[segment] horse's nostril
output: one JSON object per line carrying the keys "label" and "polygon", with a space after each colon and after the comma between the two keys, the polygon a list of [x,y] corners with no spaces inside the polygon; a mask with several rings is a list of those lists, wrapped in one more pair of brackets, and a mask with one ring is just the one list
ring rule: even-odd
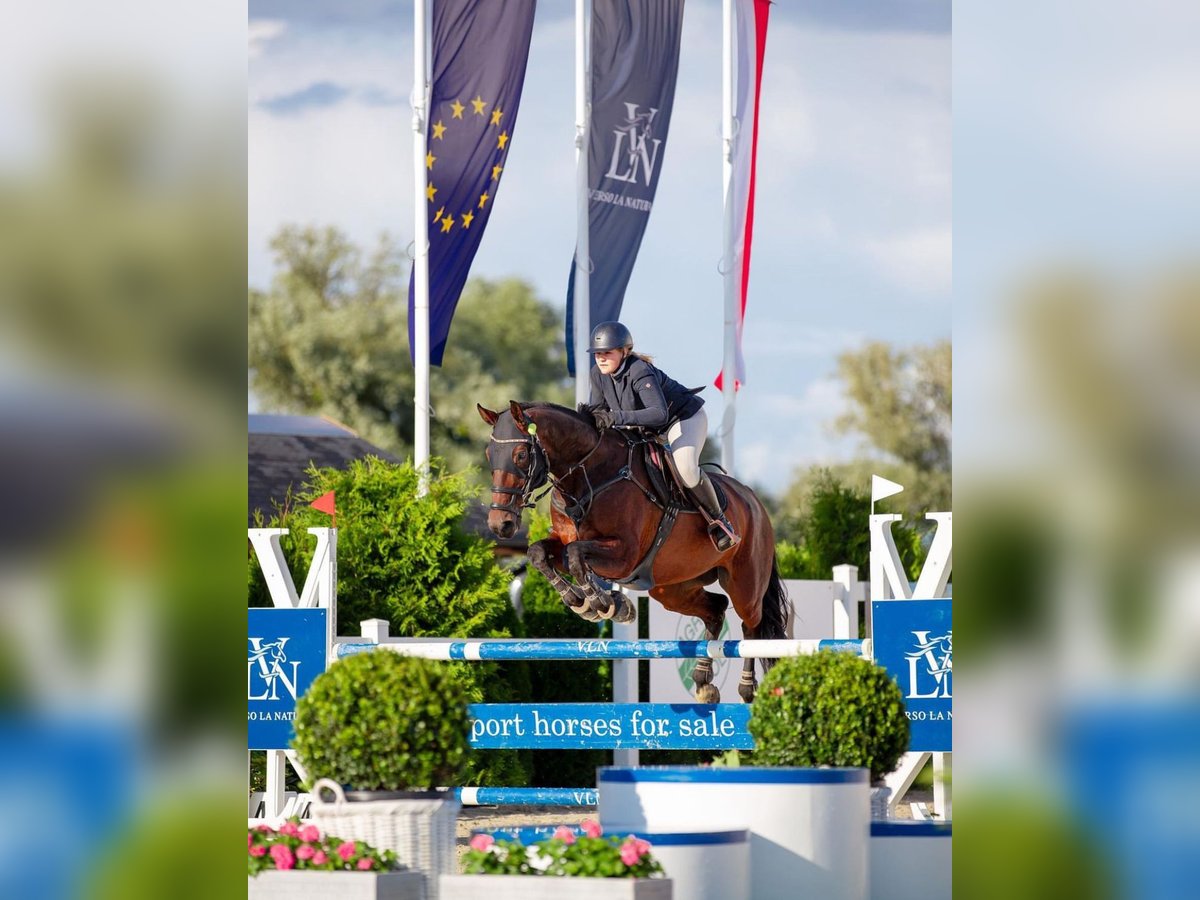
{"label": "horse's nostril", "polygon": [[515,524],[511,521],[505,521],[502,525],[500,530],[502,538],[510,538],[515,531]]}

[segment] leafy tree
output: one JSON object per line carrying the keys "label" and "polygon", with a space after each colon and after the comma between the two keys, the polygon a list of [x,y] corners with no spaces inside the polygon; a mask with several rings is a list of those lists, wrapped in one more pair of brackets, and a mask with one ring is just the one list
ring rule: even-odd
{"label": "leafy tree", "polygon": [[[829,469],[814,469],[810,474],[809,487],[803,502],[804,515],[797,519],[783,519],[787,537],[778,544],[777,551],[781,574],[786,578],[829,580],[833,566],[845,564],[856,565],[860,580],[869,577],[870,542],[868,528],[870,509],[870,495],[845,486]],[[897,522],[893,527],[894,539],[903,564],[911,579],[919,574],[919,561],[922,557],[918,530]]]}
{"label": "leafy tree", "polygon": [[[414,375],[408,349],[407,312],[408,263],[400,249],[386,235],[368,257],[335,228],[293,227],[283,227],[271,242],[279,270],[268,292],[250,290],[248,333],[252,389],[266,408],[298,413],[325,414],[348,425],[369,441],[402,457],[411,455],[414,436]],[[494,407],[514,399],[570,402],[571,390],[566,379],[561,314],[537,298],[529,284],[516,279],[497,281],[474,279],[467,284],[459,303],[442,367],[431,369],[431,450],[455,470],[479,463],[487,431],[474,409],[477,402]]]}
{"label": "leafy tree", "polygon": [[951,509],[952,363],[950,341],[942,341],[901,351],[881,342],[872,342],[859,350],[842,353],[837,364],[851,408],[834,423],[841,432],[862,434],[878,455],[841,468],[841,475],[851,483],[866,483],[872,471],[904,484],[907,490],[896,499],[914,517],[932,510]]}

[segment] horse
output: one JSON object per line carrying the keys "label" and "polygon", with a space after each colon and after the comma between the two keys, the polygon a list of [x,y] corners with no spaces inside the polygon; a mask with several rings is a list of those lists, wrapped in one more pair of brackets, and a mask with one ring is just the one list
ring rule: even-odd
{"label": "horse", "polygon": [[[752,489],[721,473],[709,473],[727,499],[726,515],[742,539],[723,553],[714,546],[701,513],[656,491],[641,445],[647,439],[622,428],[597,429],[593,416],[550,403],[511,403],[506,413],[476,406],[492,430],[486,453],[492,475],[488,528],[503,540],[515,534],[524,508],[533,507],[538,489],[552,490],[550,536],[529,546],[529,562],[551,582],[569,609],[589,620],[633,621],[637,609],[621,593],[607,590],[596,578],[644,589],[667,610],[700,618],[708,640],[718,640],[729,602],[741,620],[746,639],[785,639],[790,604],[778,571],[773,528],[766,510]],[[697,701],[719,703],[719,690],[712,683],[712,661],[704,658],[692,672]],[[737,690],[743,701],[752,702],[757,686],[753,659],[745,659]],[[729,598],[704,589],[718,581]],[[763,659],[764,672],[772,662]]]}

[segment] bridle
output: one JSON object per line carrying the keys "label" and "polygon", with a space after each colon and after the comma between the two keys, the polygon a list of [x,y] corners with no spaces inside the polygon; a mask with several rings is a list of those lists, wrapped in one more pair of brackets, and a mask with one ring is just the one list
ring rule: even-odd
{"label": "bridle", "polygon": [[[579,506],[579,500],[563,488],[563,481],[577,471],[582,470],[589,500],[594,496],[586,466],[587,461],[595,454],[603,442],[603,433],[598,434],[596,444],[578,461],[572,465],[560,476],[556,477],[550,471],[546,452],[536,434],[536,428],[532,423],[526,437],[506,438],[491,437],[485,454],[492,467],[523,480],[519,487],[511,488],[492,485],[492,492],[509,495],[510,499],[506,504],[491,503],[489,509],[506,512],[519,519],[523,509],[531,508],[553,488]],[[524,444],[529,447],[531,460],[528,471],[524,471],[514,462],[512,453],[499,453],[501,465],[494,464],[492,449],[492,444],[500,445],[513,444]],[[547,489],[535,497],[533,493],[545,485]]]}

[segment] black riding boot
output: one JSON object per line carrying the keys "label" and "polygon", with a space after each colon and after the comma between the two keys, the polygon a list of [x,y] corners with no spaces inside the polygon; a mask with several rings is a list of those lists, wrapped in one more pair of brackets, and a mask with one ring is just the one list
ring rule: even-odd
{"label": "black riding boot", "polygon": [[700,481],[690,492],[710,522],[708,529],[710,537],[718,551],[725,552],[741,540],[736,533],[727,518],[722,514],[715,490],[707,474],[702,471]]}

